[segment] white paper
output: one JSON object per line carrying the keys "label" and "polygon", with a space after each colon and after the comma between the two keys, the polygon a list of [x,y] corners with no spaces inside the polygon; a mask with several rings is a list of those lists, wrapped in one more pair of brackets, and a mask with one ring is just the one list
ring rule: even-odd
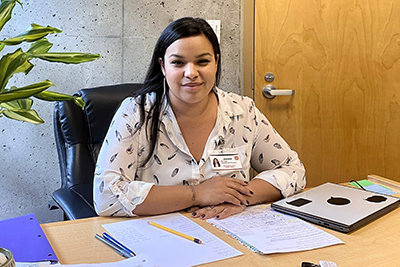
{"label": "white paper", "polygon": [[[243,254],[201,227],[193,221],[178,213],[172,213],[163,215],[134,219],[126,221],[102,225],[114,238],[138,254],[146,254],[151,262],[156,266],[168,267],[191,266],[215,261],[237,256]],[[192,241],[153,226],[148,223],[149,219],[159,224],[190,236],[200,239],[204,244],[198,244]]]}
{"label": "white paper", "polygon": [[338,244],[345,243],[332,235],[302,220],[295,217],[277,212],[271,209],[269,205],[260,205],[246,208],[242,213],[221,220],[213,219],[206,220],[236,238],[242,243],[254,251],[265,254],[286,252],[303,251]]}
{"label": "white paper", "polygon": [[319,263],[320,267],[338,267],[338,266],[335,262],[329,261],[319,261]]}
{"label": "white paper", "polygon": [[[104,263],[86,264],[68,264],[66,265],[62,264],[56,264],[56,266],[77,267],[152,267],[155,265],[151,263],[150,263],[146,255],[137,255],[137,256],[127,259],[115,262]],[[42,263],[38,263],[37,267],[51,266],[55,266]]]}
{"label": "white paper", "polygon": [[42,262],[15,262],[16,266],[17,267],[36,267],[53,266],[57,266],[61,265],[58,263],[54,263],[50,261],[44,261]]}

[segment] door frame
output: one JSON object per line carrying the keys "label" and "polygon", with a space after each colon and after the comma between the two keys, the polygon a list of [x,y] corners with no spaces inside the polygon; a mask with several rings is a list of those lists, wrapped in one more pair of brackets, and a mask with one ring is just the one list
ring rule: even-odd
{"label": "door frame", "polygon": [[241,11],[242,23],[241,45],[242,49],[242,62],[241,66],[242,80],[241,85],[243,89],[242,90],[243,95],[254,99],[254,29],[254,18],[255,0],[242,0],[242,7]]}

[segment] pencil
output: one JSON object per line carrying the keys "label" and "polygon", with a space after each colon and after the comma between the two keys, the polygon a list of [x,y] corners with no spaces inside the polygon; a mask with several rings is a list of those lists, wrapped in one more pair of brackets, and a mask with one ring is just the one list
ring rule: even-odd
{"label": "pencil", "polygon": [[202,241],[200,239],[196,238],[190,236],[179,232],[161,225],[156,223],[152,221],[148,221],[149,224],[174,234],[190,240],[196,242],[194,243],[202,244]]}

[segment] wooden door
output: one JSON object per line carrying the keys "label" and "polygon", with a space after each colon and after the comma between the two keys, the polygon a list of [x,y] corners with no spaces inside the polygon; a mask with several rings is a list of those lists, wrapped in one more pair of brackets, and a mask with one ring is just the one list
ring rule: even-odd
{"label": "wooden door", "polygon": [[[295,1],[289,0],[255,0],[254,80],[255,84],[254,98],[258,107],[263,111],[277,130],[299,154],[307,170],[308,186],[314,186],[327,181],[338,182],[363,179],[369,174],[376,174],[400,181],[400,9],[400,1],[392,0],[378,0],[332,1],[310,0]],[[276,76],[272,84],[279,89],[295,89],[295,96],[278,96],[271,100],[264,97],[262,93],[263,87],[268,84],[263,77],[267,72],[271,72]]]}

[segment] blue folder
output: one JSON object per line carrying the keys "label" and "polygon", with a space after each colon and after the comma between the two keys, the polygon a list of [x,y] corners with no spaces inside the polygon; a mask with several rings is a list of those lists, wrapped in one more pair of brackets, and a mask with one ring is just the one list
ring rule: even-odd
{"label": "blue folder", "polygon": [[25,215],[0,221],[0,247],[6,248],[11,251],[16,262],[28,262],[51,261],[58,261],[57,257],[38,222],[34,214]]}

